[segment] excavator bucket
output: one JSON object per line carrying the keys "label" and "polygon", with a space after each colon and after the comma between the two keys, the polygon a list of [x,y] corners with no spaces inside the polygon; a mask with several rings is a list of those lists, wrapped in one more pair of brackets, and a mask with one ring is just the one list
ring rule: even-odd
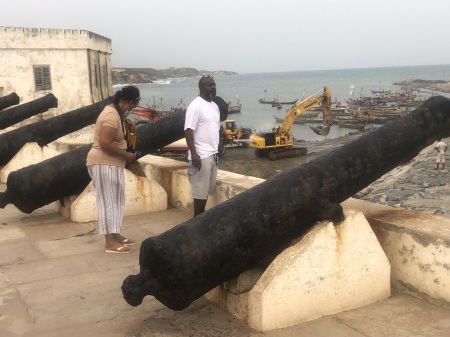
{"label": "excavator bucket", "polygon": [[331,126],[330,124],[322,124],[324,125],[320,125],[316,127],[309,126],[317,135],[327,136],[329,134]]}

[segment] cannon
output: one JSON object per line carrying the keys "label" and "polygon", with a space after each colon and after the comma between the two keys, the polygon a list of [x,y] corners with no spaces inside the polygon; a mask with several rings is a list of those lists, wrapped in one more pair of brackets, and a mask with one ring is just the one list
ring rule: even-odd
{"label": "cannon", "polygon": [[15,105],[19,104],[20,100],[19,96],[14,92],[13,92],[9,94],[0,98],[0,111],[9,107]]}
{"label": "cannon", "polygon": [[94,123],[100,113],[107,104],[111,103],[111,97],[100,102],[74,110],[46,120],[27,125],[0,135],[0,166],[8,163],[19,150],[28,142],[35,142],[42,147],[61,137],[83,128]]}
{"label": "cannon", "polygon": [[58,99],[52,94],[50,93],[40,98],[3,111],[0,111],[0,130],[13,125],[33,116],[46,111],[51,108],[56,108],[58,105]]}
{"label": "cannon", "polygon": [[[21,211],[28,214],[41,207],[68,196],[79,194],[88,184],[91,180],[86,169],[86,158],[92,144],[81,147],[67,152],[33,165],[12,172],[8,175],[6,192],[0,193],[0,208],[4,208],[8,204],[13,204]],[[155,153],[161,148],[183,137],[185,110],[170,115],[153,123],[142,125],[137,128],[137,149],[143,155],[150,153]]]}
{"label": "cannon", "polygon": [[443,97],[433,97],[411,113],[356,139],[339,148],[272,178],[165,232],[158,236],[148,238],[142,242],[139,257],[140,273],[125,278],[122,285],[123,296],[127,303],[133,306],[139,306],[145,296],[152,295],[170,309],[181,310],[213,288],[234,277],[285,248],[312,228],[317,221],[329,219],[336,224],[343,218],[341,203],[391,170],[411,160],[423,149],[436,140],[450,136],[450,100]]}

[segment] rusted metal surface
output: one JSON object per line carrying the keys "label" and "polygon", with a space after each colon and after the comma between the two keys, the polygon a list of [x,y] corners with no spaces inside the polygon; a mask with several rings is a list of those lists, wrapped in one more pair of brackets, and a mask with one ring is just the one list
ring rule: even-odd
{"label": "rusted metal surface", "polygon": [[0,97],[0,110],[2,110],[7,108],[11,106],[19,104],[20,100],[19,96],[14,92],[2,97]]}
{"label": "rusted metal surface", "polygon": [[112,103],[110,98],[100,102],[74,110],[46,120],[27,125],[0,135],[0,166],[8,163],[21,148],[28,142],[37,142],[40,147],[44,146],[61,137],[83,128],[94,123],[100,113],[107,104]]}
{"label": "rusted metal surface", "polygon": [[450,136],[450,100],[443,97],[433,97],[413,112],[307,163],[300,165],[257,186],[158,236],[149,238],[142,242],[139,259],[140,274],[128,276],[123,282],[122,289],[126,302],[134,306],[138,306],[146,295],[152,295],[172,310],[181,310],[210,290],[251,267],[274,252],[278,251],[308,231],[317,221],[328,219],[338,221],[342,215],[341,203],[394,168],[411,160],[423,149],[438,139]]}
{"label": "rusted metal surface", "polygon": [[[7,180],[7,188],[5,192],[0,194],[0,208],[4,208],[8,204],[13,204],[24,213],[30,213],[37,209],[50,203],[69,196],[79,194],[86,187],[90,180],[86,167],[86,158],[92,144],[61,154],[42,162],[10,173]],[[184,122],[185,112],[181,111],[152,123],[137,127],[137,149],[144,154],[156,152],[160,148],[184,137]]]}
{"label": "rusted metal surface", "polygon": [[50,93],[40,98],[11,108],[6,110],[0,111],[0,129],[6,128],[22,121],[28,118],[47,111],[51,108],[56,108],[58,105],[58,99],[52,94]]}

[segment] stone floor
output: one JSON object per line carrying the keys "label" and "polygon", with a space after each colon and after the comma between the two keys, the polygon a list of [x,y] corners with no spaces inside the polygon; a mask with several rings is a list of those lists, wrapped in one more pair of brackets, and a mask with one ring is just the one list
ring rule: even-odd
{"label": "stone floor", "polygon": [[[387,300],[354,310],[340,313],[295,326],[263,333],[251,329],[228,313],[202,298],[183,311],[175,312],[167,308],[152,297],[145,298],[141,306],[131,307],[123,300],[120,288],[124,277],[138,272],[139,245],[131,255],[105,254],[103,237],[96,233],[96,223],[73,223],[58,215],[53,205],[46,206],[28,215],[20,212],[13,205],[9,205],[0,211],[0,336],[46,337],[105,336],[112,337],[181,336],[246,336],[250,337],[263,336],[271,337],[286,336],[348,337],[403,336],[450,336],[450,310],[404,295],[394,295]],[[123,234],[139,241],[162,232],[188,219],[191,215],[182,210],[171,209],[166,211],[135,216],[125,217]],[[5,191],[5,185],[0,184],[0,191]]]}

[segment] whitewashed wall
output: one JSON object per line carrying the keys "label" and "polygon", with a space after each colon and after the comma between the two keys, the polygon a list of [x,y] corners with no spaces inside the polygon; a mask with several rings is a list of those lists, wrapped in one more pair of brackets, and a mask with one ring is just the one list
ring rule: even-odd
{"label": "whitewashed wall", "polygon": [[[58,98],[58,108],[50,110],[42,117],[46,118],[76,109],[99,101],[113,94],[111,68],[111,58],[112,48],[111,39],[83,30],[51,29],[7,27],[0,27],[0,57],[2,61],[0,65],[0,97],[15,92],[19,95],[21,104],[34,100],[50,92]],[[50,65],[52,90],[35,90],[33,65]],[[95,64],[98,65],[99,72],[98,76],[99,82],[95,83]],[[105,69],[106,65],[106,79],[102,73]]]}

